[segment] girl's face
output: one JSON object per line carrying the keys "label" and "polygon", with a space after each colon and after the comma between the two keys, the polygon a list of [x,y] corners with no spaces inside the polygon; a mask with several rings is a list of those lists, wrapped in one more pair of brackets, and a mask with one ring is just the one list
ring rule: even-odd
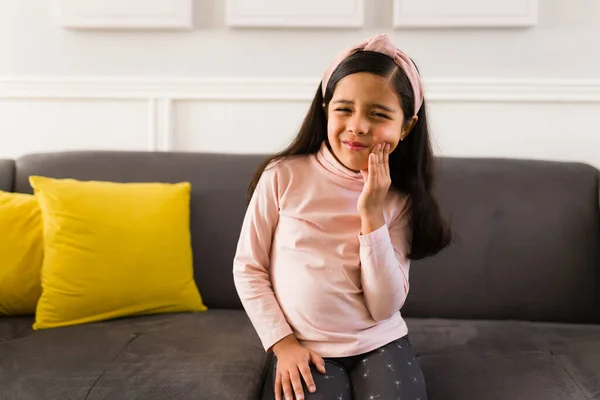
{"label": "girl's face", "polygon": [[349,75],[341,79],[337,84],[332,98],[327,108],[327,135],[333,153],[340,162],[351,170],[356,171],[367,169],[368,163],[368,157],[375,145],[379,143],[390,143],[392,151],[396,148],[400,140],[408,131],[403,131],[404,117],[398,97],[388,82],[388,78],[381,77],[370,73],[363,72]]}

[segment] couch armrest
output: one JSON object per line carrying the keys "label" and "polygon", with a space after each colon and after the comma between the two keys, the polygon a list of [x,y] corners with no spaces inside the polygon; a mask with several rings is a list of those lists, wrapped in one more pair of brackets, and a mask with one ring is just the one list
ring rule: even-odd
{"label": "couch armrest", "polygon": [[10,192],[14,191],[15,164],[14,160],[0,159],[0,190]]}

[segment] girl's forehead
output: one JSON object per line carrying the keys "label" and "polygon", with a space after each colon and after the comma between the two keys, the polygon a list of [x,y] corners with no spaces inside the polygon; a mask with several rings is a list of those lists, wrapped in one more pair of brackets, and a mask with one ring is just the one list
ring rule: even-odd
{"label": "girl's forehead", "polygon": [[380,76],[370,73],[355,73],[347,76],[341,79],[336,86],[333,95],[333,100],[340,98],[347,100],[366,100],[366,99],[390,102],[398,102],[397,96],[392,86],[389,78]]}

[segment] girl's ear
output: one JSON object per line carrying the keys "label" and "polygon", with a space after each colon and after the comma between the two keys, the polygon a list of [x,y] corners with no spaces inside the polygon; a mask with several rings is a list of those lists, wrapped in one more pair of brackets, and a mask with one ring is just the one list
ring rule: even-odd
{"label": "girl's ear", "polygon": [[407,123],[405,123],[403,129],[402,128],[401,139],[399,140],[403,140],[412,130],[416,125],[418,121],[418,116],[414,115],[411,120]]}

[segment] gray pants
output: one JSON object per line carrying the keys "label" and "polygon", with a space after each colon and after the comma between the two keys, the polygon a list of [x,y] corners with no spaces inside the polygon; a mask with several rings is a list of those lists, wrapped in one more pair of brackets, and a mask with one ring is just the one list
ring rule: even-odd
{"label": "gray pants", "polygon": [[[315,393],[308,392],[305,382],[302,381],[306,400],[316,400],[320,399],[333,400],[427,400],[427,395],[423,373],[416,359],[409,338],[405,336],[373,351],[356,356],[340,358],[324,358],[326,374],[321,373],[311,364],[311,371],[317,389]],[[274,356],[271,371],[272,376],[267,379],[269,392],[267,398],[273,398],[273,386],[277,361]]]}

